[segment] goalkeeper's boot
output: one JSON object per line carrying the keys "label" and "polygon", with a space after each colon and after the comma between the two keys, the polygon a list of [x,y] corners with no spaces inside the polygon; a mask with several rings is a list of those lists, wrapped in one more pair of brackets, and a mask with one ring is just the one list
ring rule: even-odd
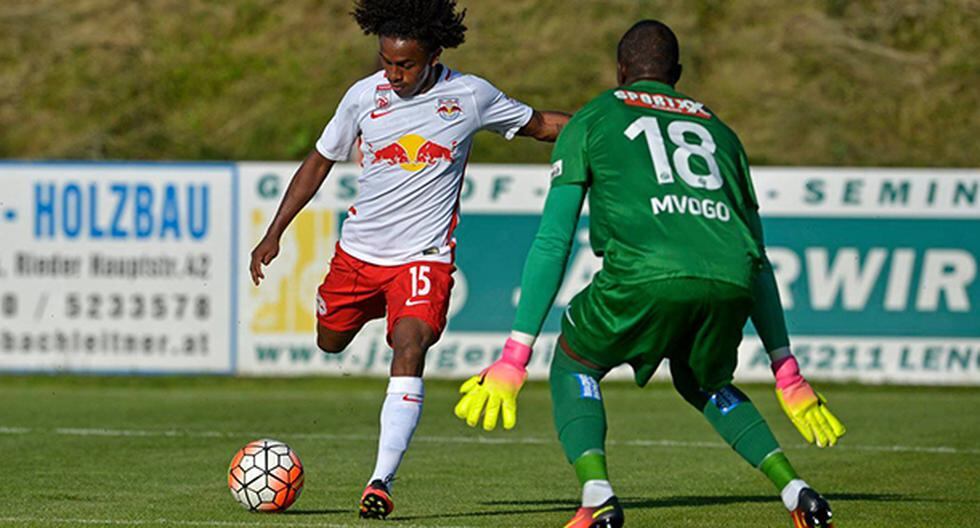
{"label": "goalkeeper's boot", "polygon": [[384,482],[380,479],[376,479],[367,486],[362,495],[360,502],[360,518],[369,519],[385,519],[394,509],[394,505],[390,492]]}
{"label": "goalkeeper's boot", "polygon": [[615,496],[611,498],[599,506],[595,507],[582,507],[578,509],[575,515],[563,528],[621,528],[624,524],[624,513]]}
{"label": "goalkeeper's boot", "polygon": [[794,524],[794,528],[833,528],[832,515],[831,509],[827,501],[814,490],[810,488],[805,488],[800,491],[798,498],[798,503],[796,509],[790,512]]}

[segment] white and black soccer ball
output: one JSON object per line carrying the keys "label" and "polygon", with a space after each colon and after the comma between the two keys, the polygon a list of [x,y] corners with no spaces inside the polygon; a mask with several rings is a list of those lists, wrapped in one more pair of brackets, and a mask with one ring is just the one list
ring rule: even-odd
{"label": "white and black soccer ball", "polygon": [[282,512],[294,503],[300,494],[304,483],[304,470],[298,455],[286,444],[277,440],[263,439],[248,443],[234,455],[229,468],[228,477],[228,485],[233,496],[242,506],[251,511],[272,512]]}

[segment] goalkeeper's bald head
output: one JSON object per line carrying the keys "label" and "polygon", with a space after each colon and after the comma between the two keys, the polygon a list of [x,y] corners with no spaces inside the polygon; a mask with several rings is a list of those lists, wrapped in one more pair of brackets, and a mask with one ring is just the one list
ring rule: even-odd
{"label": "goalkeeper's bald head", "polygon": [[682,67],[679,62],[679,45],[676,35],[666,24],[655,20],[642,20],[633,25],[620,40],[617,51],[618,65],[618,80],[621,86],[642,79],[655,80],[673,86],[679,79]]}

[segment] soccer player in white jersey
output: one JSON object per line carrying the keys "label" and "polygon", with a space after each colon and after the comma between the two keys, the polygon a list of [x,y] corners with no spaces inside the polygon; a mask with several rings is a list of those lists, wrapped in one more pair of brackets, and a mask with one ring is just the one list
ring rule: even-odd
{"label": "soccer player in white jersey", "polygon": [[350,208],[330,268],[317,294],[317,345],[327,353],[341,352],[367,321],[387,316],[387,338],[394,352],[390,370],[391,377],[381,412],[381,429],[376,465],[361,499],[360,516],[383,519],[394,509],[390,490],[396,472],[419,420],[424,394],[422,376],[426,351],[437,341],[445,326],[453,271],[454,236],[464,170],[475,132],[490,129],[509,139],[518,134],[553,142],[570,116],[559,112],[541,112],[510,98],[482,78],[454,71],[439,62],[442,49],[456,47],[464,41],[464,11],[456,12],[456,0],[356,0],[352,15],[365,33],[379,36],[381,71],[354,83],[344,96],[316,144],[295,173],[265,236],[251,253],[250,273],[256,286],[264,276],[262,271],[279,253],[279,239],[291,221],[318,190],[335,162],[348,159],[356,142],[364,161],[356,201]]}

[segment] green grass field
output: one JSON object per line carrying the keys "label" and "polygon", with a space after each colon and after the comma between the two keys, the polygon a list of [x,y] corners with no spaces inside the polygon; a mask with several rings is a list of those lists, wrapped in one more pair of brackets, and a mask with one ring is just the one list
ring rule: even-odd
{"label": "green grass field", "polygon": [[[377,524],[355,519],[355,504],[373,464],[378,411],[386,380],[295,379],[1,377],[0,382],[0,450],[3,470],[0,521],[1,526],[255,526],[350,527]],[[829,451],[806,447],[777,407],[767,386],[747,387],[800,472],[832,501],[839,527],[975,527],[980,509],[977,495],[980,472],[980,389],[827,386],[822,391],[851,430],[842,445]],[[577,485],[553,435],[547,385],[531,382],[521,395],[518,429],[490,434],[472,431],[451,416],[456,383],[429,381],[423,420],[395,487],[396,510],[389,524],[402,527],[559,527],[576,507]],[[789,519],[766,479],[746,466],[666,384],[656,384],[643,390],[624,383],[603,384],[610,417],[610,470],[617,490],[627,509],[627,527],[791,526]],[[266,436],[286,441],[300,453],[308,474],[303,495],[287,514],[250,514],[236,504],[225,487],[225,472],[232,453],[247,441]]]}

